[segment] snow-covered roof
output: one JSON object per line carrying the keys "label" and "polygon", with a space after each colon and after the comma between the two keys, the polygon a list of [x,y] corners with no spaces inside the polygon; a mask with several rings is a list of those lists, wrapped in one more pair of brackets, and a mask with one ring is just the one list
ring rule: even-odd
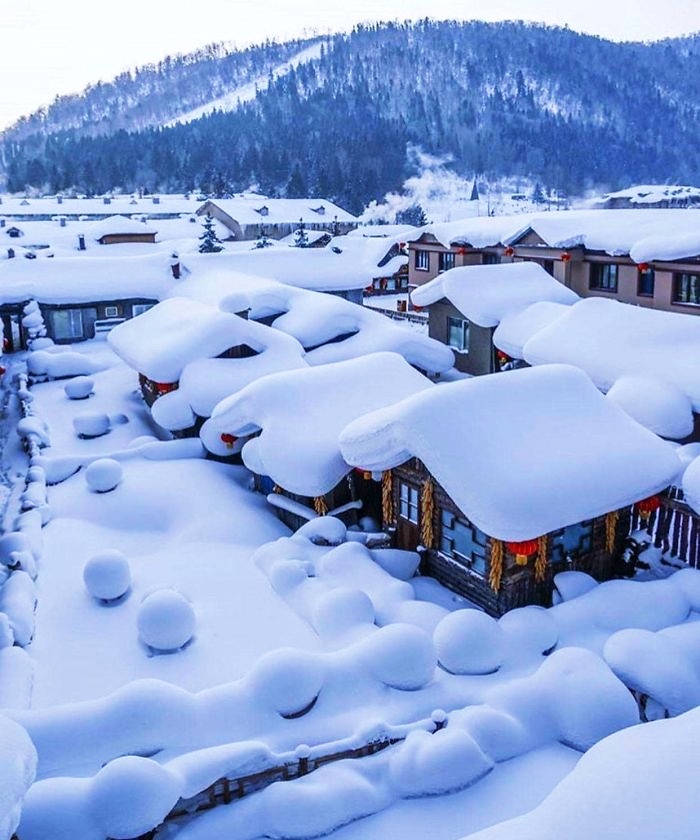
{"label": "snow-covered roof", "polygon": [[515,359],[522,359],[524,346],[530,338],[546,326],[561,316],[568,308],[566,304],[549,301],[540,301],[504,317],[495,330],[493,336],[493,342],[496,347]]}
{"label": "snow-covered roof", "polygon": [[670,200],[679,201],[686,199],[700,200],[700,188],[692,186],[668,185],[660,185],[637,185],[621,190],[604,194],[598,201],[606,201],[612,199],[629,199],[631,204],[647,204]]}
{"label": "snow-covered roof", "polygon": [[114,215],[89,225],[85,230],[95,242],[105,236],[127,234],[156,234],[156,229],[141,221],[119,215]]}
{"label": "snow-covered roof", "polygon": [[268,476],[288,491],[312,498],[329,492],[350,469],[341,455],[338,440],[341,429],[358,417],[424,390],[432,390],[434,386],[397,354],[382,353],[329,365],[270,375],[255,382],[219,404],[201,430],[201,438],[207,448],[217,454],[227,454],[226,448],[219,438],[222,433],[244,436],[262,430],[260,435],[247,442],[242,451],[244,463],[254,472]]}
{"label": "snow-covered roof", "polygon": [[697,456],[688,466],[683,474],[682,485],[685,499],[692,509],[700,515],[700,456]]}
{"label": "snow-covered roof", "polygon": [[241,323],[240,339],[257,354],[240,358],[198,358],[184,366],[180,377],[179,388],[159,398],[152,407],[153,418],[163,427],[173,430],[187,428],[194,422],[194,415],[209,417],[217,404],[259,378],[280,371],[307,367],[302,346],[292,337],[276,329],[254,322],[237,318]]}
{"label": "snow-covered roof", "polygon": [[487,535],[504,540],[526,540],[618,509],[666,488],[679,471],[679,461],[671,445],[660,440],[603,397],[583,372],[567,365],[551,366],[500,373],[442,385],[356,420],[341,435],[341,450],[347,462],[373,471],[396,467],[414,456],[420,459],[468,518]]}
{"label": "snow-covered roof", "polygon": [[529,364],[538,365],[556,362],[572,364],[584,370],[602,391],[607,392],[619,377],[641,373],[675,384],[690,398],[697,413],[700,408],[700,318],[690,315],[664,312],[595,297],[581,300],[565,310],[561,316],[532,336],[523,349],[523,357]]}
{"label": "snow-covered roof", "polygon": [[528,216],[519,215],[517,216],[471,217],[455,221],[438,223],[416,229],[414,233],[407,236],[407,241],[415,241],[425,234],[429,234],[435,237],[439,243],[448,248],[451,244],[470,245],[476,248],[492,247],[500,244],[523,228],[524,221]]}
{"label": "snow-covered roof", "polygon": [[336,220],[341,223],[356,223],[359,219],[326,199],[314,198],[297,199],[287,198],[269,198],[247,194],[227,199],[211,199],[198,209],[203,210],[207,204],[216,206],[241,225],[249,225],[298,224],[300,218],[306,224],[325,224],[330,225]]}
{"label": "snow-covered roof", "polygon": [[520,262],[495,265],[469,266],[452,269],[441,274],[433,280],[415,289],[411,294],[412,301],[419,306],[426,306],[446,298],[471,321],[483,327],[495,327],[505,317],[535,302],[550,301],[565,304],[571,304],[578,300],[578,296],[571,290],[561,284],[535,262]]}
{"label": "snow-covered roof", "polygon": [[173,283],[170,258],[161,253],[140,257],[65,257],[49,259],[26,260],[19,258],[0,262],[0,284],[3,301],[8,303],[21,302],[33,298],[42,303],[53,304],[82,303],[137,298],[160,299]]}
{"label": "snow-covered roof", "polygon": [[60,215],[75,217],[81,216],[95,218],[116,214],[146,213],[152,216],[163,215],[171,215],[189,212],[194,213],[201,204],[194,196],[187,198],[182,195],[139,196],[125,195],[115,195],[108,198],[105,204],[105,197],[83,198],[63,197],[60,202],[57,196],[24,199],[20,197],[3,195],[0,207],[0,215],[10,217],[50,217]]}
{"label": "snow-covered roof", "polygon": [[607,397],[639,423],[661,437],[677,440],[683,439],[693,434],[694,424],[693,407],[690,399],[677,385],[666,380],[641,373],[637,375],[628,375],[620,377],[608,392]]}
{"label": "snow-covered roof", "polygon": [[137,317],[126,321],[114,328],[108,335],[108,340],[114,351],[131,367],[154,381],[168,383],[177,382],[185,365],[192,360],[217,356],[231,347],[244,343],[247,332],[245,319],[193,300],[185,298],[171,298],[160,303]]}

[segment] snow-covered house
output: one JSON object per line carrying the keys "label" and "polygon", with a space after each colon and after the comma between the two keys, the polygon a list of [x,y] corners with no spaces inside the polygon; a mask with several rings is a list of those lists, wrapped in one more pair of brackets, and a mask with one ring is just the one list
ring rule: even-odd
{"label": "snow-covered house", "polygon": [[242,460],[256,476],[256,486],[279,511],[282,519],[294,528],[316,515],[345,514],[357,522],[357,517],[370,517],[380,527],[382,500],[382,474],[353,470],[340,453],[339,436],[343,428],[356,418],[433,387],[432,383],[395,353],[377,353],[343,362],[273,374],[257,380],[219,404],[201,429],[202,441],[210,452],[222,456],[227,455],[233,442],[243,438]]}
{"label": "snow-covered house", "polygon": [[299,199],[275,199],[248,193],[225,199],[209,199],[196,210],[198,215],[210,215],[222,223],[230,232],[230,238],[234,240],[257,240],[263,227],[268,238],[280,239],[293,233],[301,221],[308,230],[318,230],[331,232],[335,234],[344,234],[356,227],[359,221],[356,217],[329,201],[317,198]]}
{"label": "snow-covered house", "polygon": [[671,445],[649,432],[605,398],[582,371],[568,365],[553,365],[480,377],[434,387],[354,421],[340,435],[340,450],[347,464],[376,473],[391,471],[391,493],[384,506],[383,527],[395,528],[397,548],[425,547],[424,570],[495,615],[528,603],[550,604],[553,574],[568,569],[584,570],[602,581],[614,575],[634,504],[642,502],[641,512],[652,506],[643,502],[670,487],[681,465]]}
{"label": "snow-covered house", "polygon": [[154,243],[157,232],[154,228],[147,226],[146,222],[141,222],[134,219],[119,215],[115,215],[94,223],[86,229],[91,239],[102,245],[126,243]]}
{"label": "snow-covered house", "polygon": [[429,307],[429,336],[453,348],[456,358],[456,367],[461,371],[475,375],[499,371],[504,358],[496,353],[493,344],[493,332],[503,319],[537,302],[545,301],[565,306],[575,303],[579,296],[558,282],[539,265],[528,262],[497,265],[469,266],[452,269],[414,290],[410,295],[415,306]]}
{"label": "snow-covered house", "polygon": [[117,354],[138,373],[142,393],[157,423],[177,435],[196,434],[204,417],[208,417],[218,402],[260,377],[273,372],[306,366],[303,348],[294,338],[271,328],[198,301],[185,298],[169,298],[151,309],[140,318],[120,325],[109,336],[109,342]]}
{"label": "snow-covered house", "polygon": [[172,261],[162,255],[113,258],[69,257],[27,261],[17,259],[0,262],[0,286],[2,290],[1,314],[11,351],[25,347],[27,335],[21,324],[24,307],[31,299],[39,304],[47,329],[47,335],[57,343],[74,342],[92,338],[99,332],[141,313],[155,304],[166,292],[173,281]]}
{"label": "snow-covered house", "polygon": [[502,351],[531,365],[558,363],[572,364],[585,371],[599,388],[640,422],[661,436],[687,443],[700,438],[700,320],[687,315],[651,310],[599,298],[579,300],[572,306],[539,303],[504,318],[494,333],[494,344]]}

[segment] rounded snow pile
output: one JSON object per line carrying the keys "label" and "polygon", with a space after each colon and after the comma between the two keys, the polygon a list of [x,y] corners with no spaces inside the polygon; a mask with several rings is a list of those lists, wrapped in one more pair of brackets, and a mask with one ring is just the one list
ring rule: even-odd
{"label": "rounded snow pile", "polygon": [[503,630],[496,620],[486,614],[474,609],[464,609],[452,612],[445,616],[435,629],[434,638],[438,659],[443,668],[452,673],[458,674],[481,675],[495,672],[502,666],[505,650],[505,640]]}
{"label": "rounded snow pile", "polygon": [[247,682],[256,703],[285,717],[297,716],[314,703],[324,683],[324,670],[320,659],[309,652],[293,649],[280,649],[270,652],[261,658],[247,678]]}
{"label": "rounded snow pile", "polygon": [[639,423],[658,435],[672,439],[682,439],[691,434],[694,426],[692,401],[677,385],[655,377],[629,375],[620,377],[608,392],[606,396]]}
{"label": "rounded snow pile", "polygon": [[182,594],[172,589],[160,589],[146,596],[140,606],[137,619],[140,638],[147,645],[157,651],[176,651],[191,640],[195,630],[196,618],[192,605]]}
{"label": "rounded snow pile", "polygon": [[358,589],[340,587],[327,593],[316,603],[313,616],[313,624],[320,636],[332,636],[341,635],[363,625],[367,627],[374,624],[375,613],[372,602],[366,593]]}
{"label": "rounded snow pile", "polygon": [[690,465],[684,473],[682,485],[686,502],[698,513],[700,513],[700,457],[697,457]]}
{"label": "rounded snow pile", "polygon": [[276,593],[284,597],[303,582],[307,580],[308,577],[304,561],[297,559],[282,559],[274,563],[270,570],[269,576],[271,584]]}
{"label": "rounded snow pile", "polygon": [[401,690],[417,690],[426,685],[433,677],[437,659],[434,645],[427,633],[415,626],[399,623],[382,627],[361,643],[365,660],[373,676],[387,686]]}
{"label": "rounded snow pile", "polygon": [[528,653],[543,654],[551,652],[558,642],[559,636],[558,626],[549,611],[542,607],[531,605],[509,611],[499,619],[499,625],[509,638],[507,643],[507,647],[510,653],[519,646]]}
{"label": "rounded snow pile", "polygon": [[104,493],[113,490],[121,482],[123,475],[123,470],[121,465],[117,460],[106,458],[102,458],[93,462],[87,467],[85,475],[88,486],[93,492]]}
{"label": "rounded snow pile", "polygon": [[161,824],[180,797],[182,780],[152,759],[135,756],[125,756],[114,760],[100,770],[90,784],[89,805],[91,816],[106,836],[118,840],[140,836]]}
{"label": "rounded snow pile", "polygon": [[92,378],[85,376],[78,376],[66,383],[64,387],[64,392],[69,399],[76,400],[80,400],[88,398],[93,392],[94,386],[94,382]]}
{"label": "rounded snow pile", "polygon": [[77,435],[84,438],[94,438],[104,435],[110,431],[110,420],[108,415],[100,412],[85,412],[74,417],[73,422],[74,429]]}
{"label": "rounded snow pile", "polygon": [[84,567],[83,574],[84,583],[89,592],[94,598],[107,601],[118,599],[128,591],[131,583],[130,567],[127,558],[120,552],[116,550],[107,550],[95,555],[88,560]]}

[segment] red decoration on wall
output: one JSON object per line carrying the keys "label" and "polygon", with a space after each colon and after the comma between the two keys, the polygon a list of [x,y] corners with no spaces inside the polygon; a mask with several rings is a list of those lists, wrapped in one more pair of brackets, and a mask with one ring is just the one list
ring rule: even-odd
{"label": "red decoration on wall", "polygon": [[515,254],[515,250],[511,247],[507,247],[504,251],[504,256],[509,257],[511,257]]}
{"label": "red decoration on wall", "polygon": [[570,253],[569,252],[565,252],[561,254],[561,258],[560,258],[562,262],[567,263],[571,261],[572,257]]}
{"label": "red decoration on wall", "polygon": [[468,248],[462,246],[457,249],[457,254],[463,256],[467,254],[468,252]]}
{"label": "red decoration on wall", "polygon": [[645,272],[649,270],[650,268],[650,264],[645,262],[641,262],[643,263],[638,264],[638,270],[641,272]]}
{"label": "red decoration on wall", "polygon": [[227,448],[232,448],[237,440],[237,437],[229,433],[222,433],[220,436],[221,441],[225,444]]}
{"label": "red decoration on wall", "polygon": [[643,521],[647,521],[653,512],[660,508],[661,504],[660,498],[656,495],[654,495],[636,503],[634,507],[635,511]]}
{"label": "red decoration on wall", "polygon": [[506,542],[506,547],[508,551],[515,555],[517,565],[526,565],[530,555],[537,554],[539,547],[539,543],[538,539],[515,542]]}
{"label": "red decoration on wall", "polygon": [[177,383],[160,383],[156,382],[155,385],[156,390],[159,395],[163,395],[176,390],[178,386]]}

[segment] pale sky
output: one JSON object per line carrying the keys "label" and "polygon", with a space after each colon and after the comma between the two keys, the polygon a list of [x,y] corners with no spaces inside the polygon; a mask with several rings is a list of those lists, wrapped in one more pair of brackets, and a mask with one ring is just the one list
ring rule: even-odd
{"label": "pale sky", "polygon": [[426,18],[499,20],[520,19],[563,25],[616,40],[650,40],[700,31],[700,0],[499,0],[198,0],[120,0],[106,4],[95,0],[0,0],[0,129],[21,116],[51,102],[56,95],[77,92],[92,82],[110,79],[119,72],[179,52],[187,52],[215,41],[233,41],[237,46],[319,32],[344,30],[361,21]]}

